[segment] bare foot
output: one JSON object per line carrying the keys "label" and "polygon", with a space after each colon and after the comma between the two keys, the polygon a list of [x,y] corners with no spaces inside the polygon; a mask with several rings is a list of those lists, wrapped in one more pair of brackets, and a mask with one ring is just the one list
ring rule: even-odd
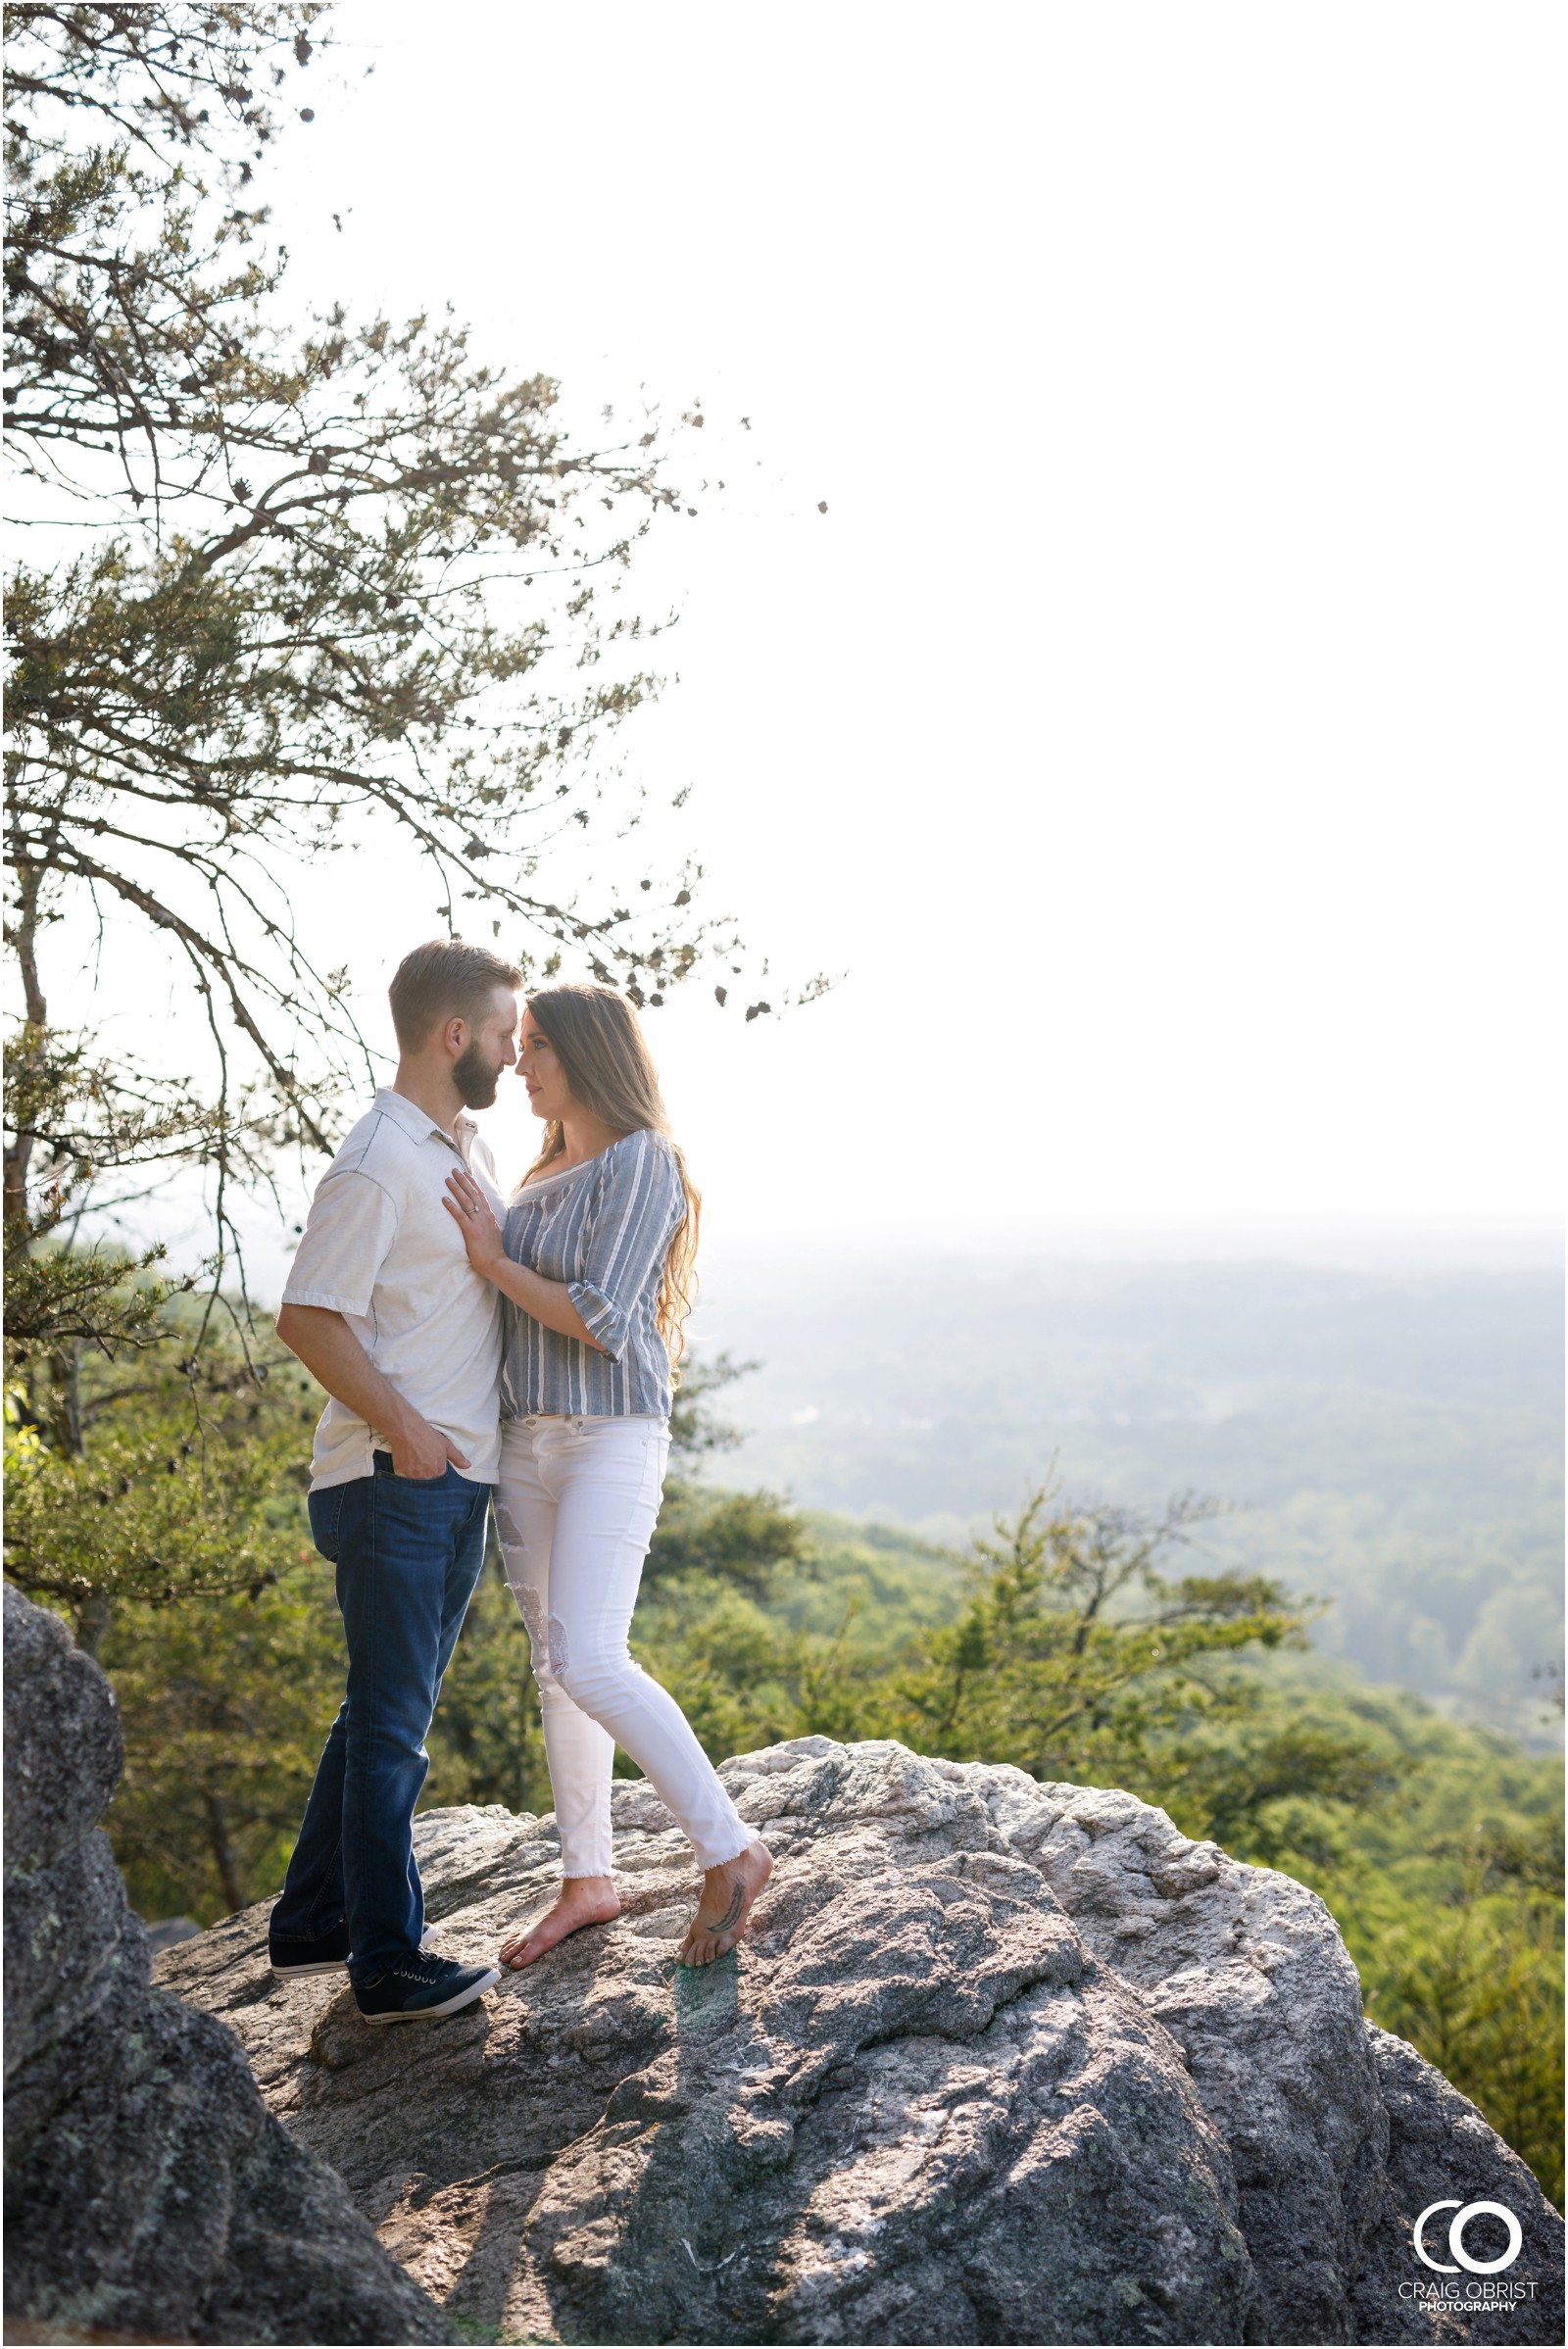
{"label": "bare foot", "polygon": [[500,1962],[510,1970],[520,1970],[540,1957],[567,1934],[589,1924],[611,1921],[620,1911],[612,1877],[566,1878],[553,1905],[523,1933],[516,1934],[501,1947]]}
{"label": "bare foot", "polygon": [[752,1905],[771,1872],[773,1858],[760,1838],[753,1840],[739,1855],[705,1872],[703,1893],[679,1953],[679,1962],[692,1966],[704,1965],[727,1953],[745,1934]]}

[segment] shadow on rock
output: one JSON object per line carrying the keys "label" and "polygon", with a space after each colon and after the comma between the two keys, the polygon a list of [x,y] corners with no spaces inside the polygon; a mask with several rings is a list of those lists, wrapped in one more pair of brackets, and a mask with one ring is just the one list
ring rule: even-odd
{"label": "shadow on rock", "polygon": [[[725,1762],[723,1779],[777,1861],[745,1943],[708,1970],[675,1963],[698,1879],[684,1839],[646,1783],[614,1786],[619,1919],[575,1934],[449,2024],[394,2033],[368,2031],[332,1983],[269,1986],[263,1906],[164,1956],[159,1976],[234,2027],[275,2113],[345,2178],[385,2243],[472,2338],[627,2342],[1397,2342],[1492,2340],[1499,2316],[1438,2300],[1410,2238],[1417,2213],[1445,2195],[1507,2203],[1523,2230],[1506,2331],[1518,2343],[1561,2338],[1561,2225],[1526,2168],[1431,2066],[1363,2020],[1356,1975],[1323,1902],[1292,1880],[1187,1841],[1164,1814],[1120,1791],[1038,1784],[1016,1769],[927,1760],[893,1742],[805,1738]],[[452,1955],[482,1959],[552,1896],[561,1862],[555,1824],[489,1808],[428,1813],[416,1830],[430,1911]]]}

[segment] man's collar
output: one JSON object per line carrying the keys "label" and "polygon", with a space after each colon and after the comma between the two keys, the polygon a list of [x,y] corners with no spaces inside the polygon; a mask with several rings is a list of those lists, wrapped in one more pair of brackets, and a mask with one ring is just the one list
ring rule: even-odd
{"label": "man's collar", "polygon": [[384,1113],[392,1116],[415,1139],[420,1141],[434,1137],[458,1149],[461,1141],[477,1132],[477,1121],[466,1110],[460,1110],[450,1130],[444,1128],[416,1102],[390,1087],[381,1087],[375,1095],[375,1106]]}

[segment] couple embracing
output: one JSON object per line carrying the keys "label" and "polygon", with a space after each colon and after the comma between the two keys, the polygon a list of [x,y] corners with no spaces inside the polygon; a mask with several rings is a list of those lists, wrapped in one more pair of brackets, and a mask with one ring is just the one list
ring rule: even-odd
{"label": "couple embracing", "polygon": [[[361,2016],[373,2025],[434,2019],[462,2009],[501,1979],[499,1966],[464,1964],[428,1946],[411,1830],[438,1690],[482,1565],[492,1499],[508,1581],[528,1630],[562,1850],[564,1884],[549,1910],[500,1948],[500,1966],[524,1968],[573,1930],[618,1913],[612,1869],[611,1766],[617,1741],[639,1766],[690,1839],[704,1882],[679,1956],[701,1966],[733,1948],[770,1868],[673,1698],[628,1653],[627,1633],[662,1490],[673,1375],[690,1299],[699,1206],[632,1003],[606,987],[559,986],[529,996],[519,1018],[520,972],[489,952],[452,940],[419,947],[402,961],[389,992],[400,1055],[395,1078],[349,1135],[318,1185],[284,1292],[277,1333],[329,1395],[315,1440],[309,1508],[315,1544],[333,1565],[348,1656],[347,1694],[326,1741],[270,1933],[270,1965],[280,1978],[347,1971]],[[493,1103],[503,1072],[515,1068],[544,1126],[543,1148],[509,1204],[470,1111]]]}

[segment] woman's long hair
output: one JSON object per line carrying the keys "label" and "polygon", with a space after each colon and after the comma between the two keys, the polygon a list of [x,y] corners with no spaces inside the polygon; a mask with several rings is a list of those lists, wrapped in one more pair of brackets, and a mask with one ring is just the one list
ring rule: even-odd
{"label": "woman's long hair", "polygon": [[[657,1070],[632,1003],[611,988],[586,984],[564,984],[528,996],[526,1007],[560,1058],[574,1100],[620,1135],[648,1128],[665,1137],[674,1152],[687,1208],[671,1238],[665,1257],[656,1314],[657,1326],[675,1367],[684,1352],[684,1323],[695,1302],[701,1195],[693,1183],[662,1098]],[[564,1152],[562,1124],[553,1120],[546,1124],[542,1148],[527,1173],[539,1173]]]}

